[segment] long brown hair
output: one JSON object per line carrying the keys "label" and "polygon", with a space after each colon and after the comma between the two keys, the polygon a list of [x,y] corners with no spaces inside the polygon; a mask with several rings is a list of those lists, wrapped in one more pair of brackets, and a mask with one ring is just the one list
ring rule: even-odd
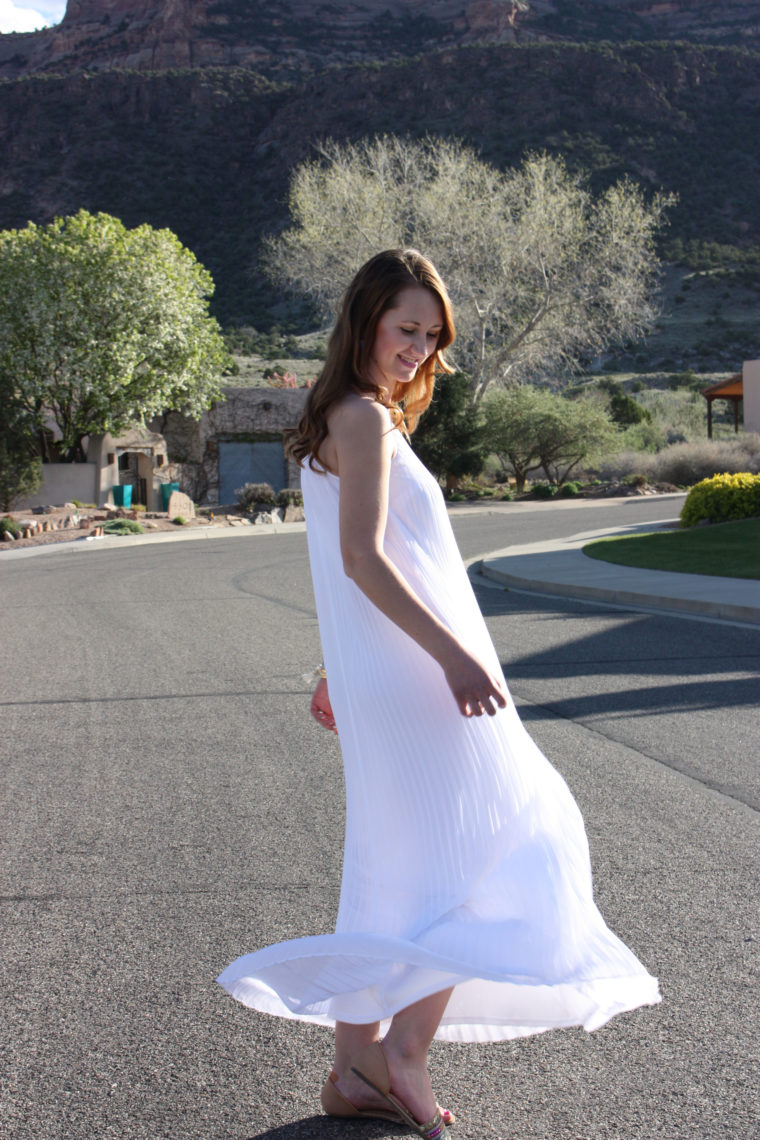
{"label": "long brown hair", "polygon": [[[287,443],[288,453],[300,464],[308,455],[311,468],[316,460],[323,466],[318,450],[328,434],[327,415],[330,407],[352,389],[373,393],[376,400],[389,408],[395,424],[407,433],[414,432],[421,414],[431,402],[436,373],[453,371],[443,359],[442,351],[454,341],[455,333],[451,304],[446,288],[433,264],[415,249],[395,249],[378,253],[358,271],[345,293],[336,325],[330,337],[325,364],[308,396],[303,417]],[[400,291],[414,285],[422,286],[435,295],[442,308],[442,328],[435,349],[419,368],[411,382],[397,384],[388,403],[381,388],[370,380],[370,363],[378,322],[385,312],[392,308]]]}

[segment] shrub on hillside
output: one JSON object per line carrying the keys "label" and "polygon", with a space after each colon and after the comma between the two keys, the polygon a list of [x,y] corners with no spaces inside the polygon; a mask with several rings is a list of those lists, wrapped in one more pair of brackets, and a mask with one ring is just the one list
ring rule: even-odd
{"label": "shrub on hillside", "polygon": [[656,457],[652,454],[631,449],[627,449],[607,456],[599,463],[599,473],[603,482],[621,482],[634,474],[642,474],[651,480],[654,462]]}
{"label": "shrub on hillside", "polygon": [[684,486],[691,486],[700,481],[725,472],[730,473],[746,472],[757,474],[760,470],[760,436],[756,434],[738,436],[735,440],[705,440],[689,443],[678,443],[662,450],[654,457],[653,472],[655,481],[672,483]]}
{"label": "shrub on hillside", "polygon": [[[684,388],[680,388],[673,390],[650,389],[639,394],[637,398],[641,405],[651,415],[651,422],[664,436],[663,443],[673,443],[681,441],[705,439],[707,429],[706,402],[700,393]],[[645,429],[640,429],[642,435],[646,436]]]}
{"label": "shrub on hillside", "polygon": [[629,450],[605,457],[598,467],[604,480],[622,480],[634,474],[645,475],[649,482],[675,484],[681,486],[690,486],[723,472],[735,473],[739,472],[760,473],[760,434],[746,433],[729,440],[706,440],[678,443],[664,448],[655,454]]}
{"label": "shrub on hillside", "polygon": [[730,474],[726,473],[701,481],[690,490],[681,512],[681,526],[690,527],[702,521],[721,522],[751,518],[760,516],[760,475],[747,473]]}
{"label": "shrub on hillside", "polygon": [[21,533],[21,529],[18,523],[12,517],[4,517],[0,519],[0,536],[6,532],[12,534],[14,538],[18,538]]}

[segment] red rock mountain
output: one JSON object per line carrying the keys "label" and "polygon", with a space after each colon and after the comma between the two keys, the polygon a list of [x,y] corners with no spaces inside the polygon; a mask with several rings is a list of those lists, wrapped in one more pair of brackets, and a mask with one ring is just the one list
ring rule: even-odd
{"label": "red rock mountain", "polygon": [[221,65],[226,66],[307,68],[332,63],[413,55],[434,48],[476,42],[495,43],[529,39],[613,39],[687,38],[704,42],[760,44],[760,0],[587,0],[582,4],[561,0],[331,0],[327,3],[316,0],[69,0],[65,17],[58,26],[33,33],[0,35],[0,77],[13,77],[36,72],[64,72],[118,68],[145,70]]}

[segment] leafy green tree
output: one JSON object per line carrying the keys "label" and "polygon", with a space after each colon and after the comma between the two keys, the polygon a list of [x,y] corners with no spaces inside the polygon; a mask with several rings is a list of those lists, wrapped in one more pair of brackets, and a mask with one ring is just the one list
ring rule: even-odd
{"label": "leafy green tree", "polygon": [[412,446],[424,464],[439,478],[460,478],[465,475],[476,475],[481,472],[485,461],[485,451],[482,440],[482,424],[471,403],[469,378],[465,372],[442,375],[437,379],[433,401],[423,416],[412,438]]}
{"label": "leafy green tree", "polygon": [[41,430],[44,416],[52,416],[61,432],[60,457],[72,462],[84,458],[83,439],[88,435],[122,431],[131,423],[171,409],[197,416],[220,395],[220,379],[228,357],[217,323],[208,313],[208,299],[214,287],[210,276],[172,232],[143,225],[128,231],[119,220],[106,214],[92,215],[83,210],[74,216],[57,219],[43,228],[30,223],[25,229],[0,232],[0,370],[7,375],[19,400]]}
{"label": "leafy green tree", "polygon": [[551,415],[545,418],[540,426],[539,437],[539,449],[542,467],[548,479],[560,486],[568,480],[572,472],[579,464],[599,457],[614,446],[617,436],[615,425],[608,412],[601,403],[590,397],[584,396],[571,400],[556,394],[552,394],[555,404]]}
{"label": "leafy green tree", "polygon": [[433,259],[449,287],[455,306],[459,333],[454,358],[471,376],[471,396],[476,405],[491,384],[512,383],[570,368],[607,347],[640,339],[650,328],[658,311],[655,297],[659,267],[654,241],[671,199],[659,194],[647,202],[641,190],[626,179],[594,198],[581,176],[570,172],[561,160],[542,153],[528,157],[520,168],[499,172],[459,142],[432,138],[422,141],[385,136],[352,144],[325,143],[316,159],[294,169],[290,190],[291,227],[267,244],[264,264],[274,279],[310,297],[327,317],[333,315],[338,298],[358,266],[380,249],[413,244]]}
{"label": "leafy green tree", "polygon": [[506,469],[513,471],[518,490],[523,490],[528,477],[534,471],[542,469],[549,480],[562,484],[579,463],[611,447],[616,435],[614,425],[605,409],[596,401],[587,397],[569,399],[549,390],[525,386],[490,391],[484,402],[484,441]]}
{"label": "leafy green tree", "polygon": [[32,494],[38,489],[42,481],[41,463],[36,440],[36,424],[20,401],[16,398],[12,388],[6,377],[0,374],[0,401],[2,408],[0,419],[0,509],[10,511],[17,500]]}

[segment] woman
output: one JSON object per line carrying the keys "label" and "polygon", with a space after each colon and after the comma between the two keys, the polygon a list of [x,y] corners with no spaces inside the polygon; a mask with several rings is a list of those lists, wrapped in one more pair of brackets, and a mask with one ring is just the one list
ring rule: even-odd
{"label": "woman", "polygon": [[417,459],[405,438],[432,397],[435,373],[448,370],[441,353],[455,339],[450,300],[434,266],[414,250],[390,250],[375,256],[360,270],[346,292],[324,366],[291,446],[301,465],[310,557],[327,677],[314,696],[324,724],[336,719],[346,775],[346,842],[336,934],[293,940],[241,957],[218,979],[236,998],[261,1011],[335,1026],[335,1065],[321,1095],[324,1109],[335,1116],[383,1116],[410,1124],[422,1137],[437,1138],[452,1115],[437,1107],[426,1068],[431,1040],[501,1040],[575,1024],[594,1029],[619,1012],[659,1001],[656,981],[605,924],[593,902],[588,851],[582,820],[568,788],[525,732],[517,716],[451,532],[439,486]]}

